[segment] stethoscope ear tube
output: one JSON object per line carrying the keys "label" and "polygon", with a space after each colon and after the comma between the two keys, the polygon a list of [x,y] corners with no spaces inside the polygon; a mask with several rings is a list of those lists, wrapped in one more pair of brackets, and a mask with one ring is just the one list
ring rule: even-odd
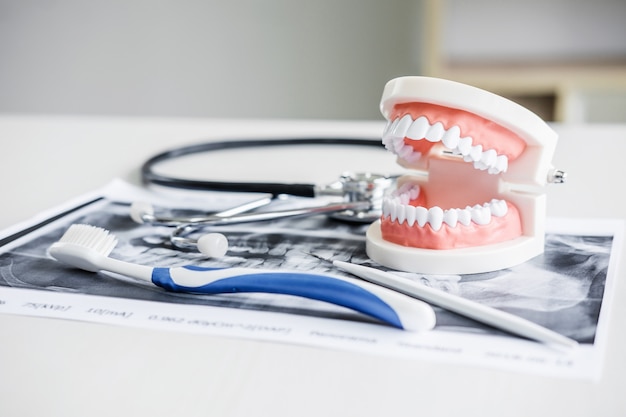
{"label": "stethoscope ear tube", "polygon": [[275,196],[283,194],[305,197],[316,197],[316,184],[260,182],[238,182],[203,180],[195,180],[164,175],[155,172],[155,166],[160,163],[188,155],[234,149],[242,149],[258,147],[269,147],[303,145],[335,145],[364,146],[384,149],[380,139],[344,138],[288,138],[286,139],[255,139],[229,140],[209,142],[182,147],[157,154],[146,161],[141,168],[142,181],[147,185],[152,184],[167,187],[201,191],[251,192],[262,193],[270,193]]}

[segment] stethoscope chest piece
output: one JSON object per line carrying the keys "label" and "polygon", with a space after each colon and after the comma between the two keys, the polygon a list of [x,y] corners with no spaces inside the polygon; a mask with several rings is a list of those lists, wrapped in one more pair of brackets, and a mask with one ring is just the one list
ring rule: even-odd
{"label": "stethoscope chest piece", "polygon": [[[363,202],[369,202],[370,206],[363,210],[348,209],[330,214],[330,217],[341,221],[365,223],[370,223],[378,219],[382,213],[382,204],[385,194],[395,185],[395,178],[391,176],[371,173],[353,173],[349,172],[343,174],[337,183],[332,184],[326,187],[328,189],[335,187],[339,190],[338,194],[342,195],[346,202],[354,203]],[[321,190],[318,195],[325,195],[325,190]],[[332,195],[330,191],[326,191],[327,195]]]}

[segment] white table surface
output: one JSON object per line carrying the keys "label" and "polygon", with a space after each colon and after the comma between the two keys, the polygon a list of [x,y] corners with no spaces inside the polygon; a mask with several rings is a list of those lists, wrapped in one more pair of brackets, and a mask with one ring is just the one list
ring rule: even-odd
{"label": "white table surface", "polygon": [[[98,416],[102,415],[163,416],[297,416],[320,415],[371,416],[450,416],[454,415],[511,416],[555,415],[564,416],[626,416],[626,399],[623,388],[626,381],[626,325],[626,277],[622,258],[610,322],[609,340],[602,377],[599,384],[416,360],[406,360],[290,345],[19,316],[0,315],[0,416]],[[78,195],[95,189],[118,177],[138,183],[140,163],[157,151],[210,138],[299,135],[379,136],[382,122],[275,121],[73,117],[36,117],[0,115],[0,195],[2,200],[0,227],[5,228]],[[548,216],[626,218],[626,195],[622,182],[626,175],[626,126],[556,126],[560,139],[554,161],[556,167],[568,171],[568,184],[548,188]],[[307,170],[302,179],[310,181],[336,173],[325,160],[323,170]],[[383,172],[396,165],[367,156],[357,162],[380,164]],[[241,176],[247,179],[261,165],[248,163]]]}

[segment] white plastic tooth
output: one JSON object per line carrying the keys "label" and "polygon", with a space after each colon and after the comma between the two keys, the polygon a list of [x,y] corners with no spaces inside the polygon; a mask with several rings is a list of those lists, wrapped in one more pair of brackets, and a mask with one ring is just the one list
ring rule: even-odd
{"label": "white plastic tooth", "polygon": [[391,202],[391,203],[389,206],[390,212],[389,210],[390,219],[392,222],[396,220],[397,218],[397,206],[398,206],[396,202]]}
{"label": "white plastic tooth", "polygon": [[386,198],[383,201],[382,212],[383,210],[383,217],[387,217],[390,216],[391,212],[391,203],[390,199]]}
{"label": "white plastic tooth", "polygon": [[460,135],[460,128],[457,126],[453,126],[446,131],[442,138],[442,142],[446,148],[452,150],[456,149],[459,143]]}
{"label": "white plastic tooth", "polygon": [[489,167],[481,161],[477,161],[473,163],[473,165],[475,169],[483,171],[488,169]]}
{"label": "white plastic tooth", "polygon": [[391,218],[393,214],[393,204],[394,206],[393,200],[389,198],[385,198],[384,202],[383,203],[383,216]]}
{"label": "white plastic tooth", "polygon": [[398,198],[398,201],[404,204],[408,204],[412,200],[416,199],[419,196],[420,190],[419,186],[413,185],[409,183],[405,183],[397,188],[391,195],[396,198]]}
{"label": "white plastic tooth", "polygon": [[388,134],[390,131],[391,127],[393,123],[391,120],[388,120],[384,128],[382,133],[382,137],[385,138]]}
{"label": "white plastic tooth", "polygon": [[406,206],[405,210],[406,214],[406,219],[407,225],[411,227],[415,224],[416,218],[416,207],[412,206]]}
{"label": "white plastic tooth", "polygon": [[399,195],[404,194],[410,192],[412,186],[410,183],[406,183],[401,185],[394,191],[394,193],[392,194]]}
{"label": "white plastic tooth", "polygon": [[393,148],[393,152],[397,153],[401,151],[406,145],[405,146],[404,138],[402,137],[391,136],[392,144]]}
{"label": "white plastic tooth", "polygon": [[409,128],[406,133],[406,137],[416,140],[424,139],[428,130],[430,127],[430,125],[427,118],[423,116],[420,116],[413,122]]}
{"label": "white plastic tooth", "polygon": [[385,137],[390,137],[392,133],[395,129],[400,120],[399,118],[394,119],[396,120],[391,121],[391,122],[388,126],[385,133],[384,134]]}
{"label": "white plastic tooth", "polygon": [[450,210],[445,210],[443,216],[443,222],[447,224],[448,226],[452,227],[456,227],[456,226],[458,222],[458,213],[456,209],[448,209]]}
{"label": "white plastic tooth", "polygon": [[418,226],[423,227],[426,223],[428,220],[428,211],[425,207],[421,206],[415,207],[416,221],[418,225]]}
{"label": "white plastic tooth", "polygon": [[486,225],[490,223],[491,219],[491,211],[487,205],[487,207],[479,205],[475,205],[475,206],[471,208],[470,213],[471,211],[471,218],[474,223],[481,225]]}
{"label": "white plastic tooth", "polygon": [[[394,124],[392,124],[392,125],[387,133],[383,136],[382,141],[386,149],[392,152],[395,152],[395,142],[394,137],[390,135],[390,133],[393,129]],[[397,120],[396,122],[393,123],[397,123]]]}
{"label": "white plastic tooth", "polygon": [[493,174],[495,175],[501,173],[494,167],[489,167],[487,170],[487,171],[489,174]]}
{"label": "white plastic tooth", "polygon": [[404,138],[408,129],[412,122],[412,120],[411,116],[407,114],[400,119],[398,123],[395,127],[391,132],[391,136],[395,138]]}
{"label": "white plastic tooth", "polygon": [[402,204],[398,205],[397,206],[397,214],[396,219],[399,224],[401,224],[405,221],[406,217],[406,205]]}
{"label": "white plastic tooth", "polygon": [[470,137],[463,137],[465,138],[460,138],[459,141],[457,148],[459,153],[464,156],[469,154],[471,149],[472,143],[472,138]]}
{"label": "white plastic tooth", "polygon": [[458,222],[466,226],[468,226],[471,222],[471,212],[467,209],[453,209],[455,210],[457,214]]}
{"label": "white plastic tooth", "polygon": [[405,161],[409,164],[412,164],[416,162],[421,158],[422,154],[423,153],[413,151],[412,153],[402,158]]}
{"label": "white plastic tooth", "polygon": [[493,216],[498,217],[502,217],[506,215],[508,211],[508,207],[505,201],[503,200],[493,199],[490,203],[490,209]]}
{"label": "white plastic tooth", "polygon": [[505,155],[498,155],[497,158],[496,164],[495,165],[495,169],[499,172],[497,173],[506,172],[508,168],[508,157]]}
{"label": "white plastic tooth", "polygon": [[414,149],[411,146],[405,145],[396,151],[396,153],[400,158],[405,159],[410,158],[410,156],[414,153]]}
{"label": "white plastic tooth", "polygon": [[384,136],[382,140],[382,142],[386,149],[390,151],[394,151],[394,147],[393,140],[390,136]]}
{"label": "white plastic tooth", "polygon": [[480,161],[482,163],[486,166],[489,167],[494,167],[497,161],[497,153],[494,149],[490,149],[483,152]]}
{"label": "white plastic tooth", "polygon": [[430,142],[440,142],[445,132],[444,126],[441,122],[437,122],[429,128],[427,133],[426,134],[425,138]]}
{"label": "white plastic tooth", "polygon": [[479,145],[472,146],[470,149],[469,155],[471,158],[472,162],[477,162],[481,160],[483,152],[482,147],[483,146],[479,144]]}
{"label": "white plastic tooth", "polygon": [[439,206],[435,206],[428,209],[428,221],[431,227],[435,231],[439,231],[442,225],[443,221],[444,212]]}
{"label": "white plastic tooth", "polygon": [[388,143],[390,143],[389,137],[385,134],[382,137],[382,142],[386,147]]}
{"label": "white plastic tooth", "polygon": [[484,152],[483,153],[483,157],[480,162],[484,162],[487,167],[487,172],[490,174],[499,174],[501,171],[497,168],[498,162],[498,155],[494,148]]}

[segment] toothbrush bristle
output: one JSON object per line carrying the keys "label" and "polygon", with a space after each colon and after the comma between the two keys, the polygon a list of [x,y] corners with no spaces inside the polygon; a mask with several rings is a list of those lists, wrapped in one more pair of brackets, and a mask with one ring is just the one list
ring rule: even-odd
{"label": "toothbrush bristle", "polygon": [[117,242],[117,238],[106,229],[86,224],[72,224],[59,241],[60,242],[73,244],[94,250],[103,255],[108,256],[116,246]]}

